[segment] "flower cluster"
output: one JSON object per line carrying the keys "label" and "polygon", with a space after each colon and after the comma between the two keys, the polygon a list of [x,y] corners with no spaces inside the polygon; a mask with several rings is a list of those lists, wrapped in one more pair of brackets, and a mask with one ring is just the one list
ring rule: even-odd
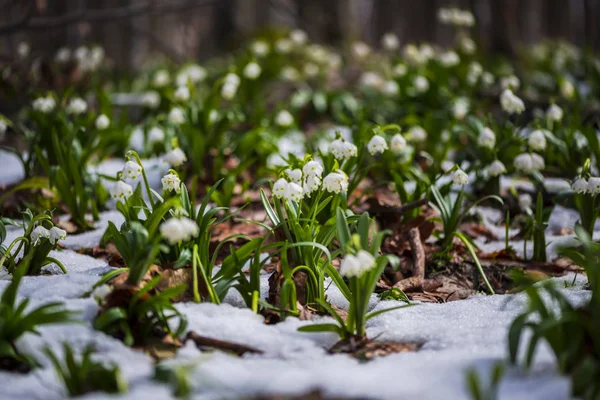
{"label": "flower cluster", "polygon": [[334,157],[339,160],[343,160],[348,159],[352,157],[357,157],[357,147],[353,144],[340,137],[340,138],[336,139],[330,143],[328,150],[329,153],[333,154]]}
{"label": "flower cluster", "polygon": [[463,10],[453,7],[449,8],[440,8],[438,11],[438,19],[441,23],[445,24],[452,25],[459,27],[471,27],[475,25],[475,17],[471,12],[467,10]]}
{"label": "flower cluster", "polygon": [[55,226],[49,230],[44,227],[40,225],[31,231],[30,238],[34,246],[40,243],[43,239],[47,239],[53,245],[60,240],[65,240],[67,235],[66,231]]}
{"label": "flower cluster", "polygon": [[580,194],[588,194],[595,195],[600,194],[600,177],[591,177],[587,180],[581,177],[574,181],[572,185],[572,189],[575,193]]}
{"label": "flower cluster", "polygon": [[81,98],[72,98],[68,104],[66,109],[67,113],[77,115],[82,114],[86,112],[88,107],[86,101]]}
{"label": "flower cluster", "polygon": [[538,154],[534,153],[523,153],[514,158],[514,165],[516,169],[525,173],[531,173],[535,171],[539,171],[545,169],[545,162],[543,157]]}
{"label": "flower cluster", "polygon": [[374,256],[365,250],[359,250],[356,255],[349,254],[345,256],[340,265],[339,273],[342,275],[349,278],[358,277],[362,276],[364,273],[372,269],[376,265],[376,261]]}
{"label": "flower cluster", "polygon": [[186,217],[181,217],[179,218],[172,218],[161,224],[159,229],[162,236],[170,245],[174,245],[180,242],[188,241],[194,237],[197,237],[199,233],[199,228],[196,222]]}
{"label": "flower cluster", "polygon": [[55,109],[56,105],[56,100],[51,96],[49,95],[45,97],[39,97],[34,100],[32,104],[32,107],[35,111],[46,114],[51,112]]}

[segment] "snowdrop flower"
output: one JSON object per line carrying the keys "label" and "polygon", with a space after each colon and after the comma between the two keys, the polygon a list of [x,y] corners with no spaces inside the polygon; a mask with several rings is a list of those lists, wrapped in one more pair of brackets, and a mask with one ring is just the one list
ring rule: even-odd
{"label": "snowdrop flower", "polygon": [[276,41],[275,46],[276,51],[281,54],[285,54],[289,53],[292,49],[293,45],[293,42],[289,39],[285,38],[281,38]]}
{"label": "snowdrop flower", "polygon": [[232,100],[235,95],[237,91],[238,87],[238,85],[227,82],[222,86],[221,93],[222,97],[227,100]]}
{"label": "snowdrop flower", "polygon": [[267,55],[268,54],[270,50],[269,45],[268,43],[262,40],[255,40],[251,45],[251,50],[253,54],[259,57],[263,57]]}
{"label": "snowdrop flower", "polygon": [[170,78],[169,73],[167,70],[161,69],[163,70],[159,70],[154,74],[153,81],[153,85],[156,87],[160,88],[165,86],[169,84],[170,82]]}
{"label": "snowdrop flower", "polygon": [[563,116],[563,112],[562,108],[555,104],[551,104],[546,113],[546,118],[551,121],[558,122],[562,120]]}
{"label": "snowdrop flower", "polygon": [[71,58],[71,51],[70,49],[65,47],[60,47],[62,48],[58,49],[55,55],[55,61],[58,63],[64,64],[68,62]]}
{"label": "snowdrop flower", "polygon": [[587,192],[589,185],[587,181],[583,178],[582,179],[581,177],[574,181],[572,185],[572,189],[575,193],[580,194],[584,194]]}
{"label": "snowdrop flower", "polygon": [[274,183],[273,188],[273,196],[280,199],[285,195],[287,189],[288,181],[283,178],[280,178]]}
{"label": "snowdrop flower", "polygon": [[293,30],[290,34],[290,38],[295,45],[302,45],[306,43],[308,39],[307,34],[303,30],[297,29]]}
{"label": "snowdrop flower", "polygon": [[546,143],[546,138],[544,132],[541,130],[534,130],[530,135],[528,139],[528,144],[531,149],[537,151],[542,151],[546,149],[547,141]]}
{"label": "snowdrop flower", "polygon": [[113,198],[118,199],[125,199],[131,195],[132,195],[133,191],[133,190],[132,186],[126,183],[121,180],[118,180],[113,186],[110,190],[110,193]]}
{"label": "snowdrop flower", "polygon": [[314,77],[318,75],[319,73],[319,68],[316,64],[312,63],[308,63],[304,66],[303,70],[305,75],[309,77]]}
{"label": "snowdrop flower", "polygon": [[399,47],[399,40],[398,36],[393,33],[387,33],[383,35],[382,40],[382,44],[383,48],[389,51],[393,51],[398,49]]}
{"label": "snowdrop flower", "polygon": [[286,186],[284,191],[283,196],[286,201],[293,201],[298,203],[303,197],[303,188],[298,183],[294,182],[288,182]]}
{"label": "snowdrop flower", "polygon": [[228,83],[236,86],[240,84],[241,80],[239,76],[237,74],[233,73],[229,73],[225,76],[224,81],[226,83]]}
{"label": "snowdrop flower", "polygon": [[292,181],[293,182],[297,183],[301,183],[302,179],[302,170],[300,169],[288,169],[284,171],[290,178]]}
{"label": "snowdrop flower", "polygon": [[462,51],[467,54],[473,54],[476,50],[477,47],[475,41],[471,38],[467,36],[462,36],[460,40],[459,45]]}
{"label": "snowdrop flower", "polygon": [[46,96],[48,97],[40,97],[34,100],[32,104],[33,109],[36,111],[43,113],[48,113],[54,110],[56,106],[56,104],[55,99],[50,96]]}
{"label": "snowdrop flower", "polygon": [[592,194],[599,194],[600,192],[600,177],[590,177],[588,181],[588,186],[587,191]]}
{"label": "snowdrop flower", "polygon": [[67,233],[66,231],[55,226],[49,230],[49,239],[52,244],[54,244],[60,240],[62,240],[66,239]]}
{"label": "snowdrop flower", "polygon": [[361,41],[358,41],[352,44],[352,51],[355,57],[359,59],[362,59],[366,57],[370,54],[371,50],[369,46],[365,43]]}
{"label": "snowdrop flower", "polygon": [[32,241],[34,246],[38,244],[38,243],[41,239],[45,238],[49,239],[50,237],[50,231],[45,228],[42,226],[37,226],[37,227],[33,229],[31,233],[30,238]]}
{"label": "snowdrop flower", "polygon": [[261,74],[262,70],[260,66],[255,62],[250,62],[250,63],[246,65],[243,71],[244,76],[250,80],[254,80],[258,78]]}
{"label": "snowdrop flower", "polygon": [[323,167],[319,162],[312,160],[310,161],[309,161],[303,166],[302,171],[307,177],[314,176],[320,178],[321,178],[323,171]]}
{"label": "snowdrop flower", "polygon": [[505,111],[510,114],[516,113],[519,114],[525,110],[525,106],[523,101],[518,97],[509,89],[505,89],[502,93],[500,99],[501,105],[504,110]]}
{"label": "snowdrop flower", "polygon": [[138,177],[142,172],[142,167],[137,163],[133,161],[127,161],[124,166],[122,173],[124,177],[134,180],[136,180]]}
{"label": "snowdrop flower", "polygon": [[394,76],[398,77],[402,77],[406,75],[407,71],[407,68],[405,64],[399,63],[394,66],[393,72]]}
{"label": "snowdrop flower", "polygon": [[512,76],[503,77],[500,82],[502,89],[507,89],[514,90],[519,89],[520,85],[520,81],[518,77],[514,75],[510,75]]}
{"label": "snowdrop flower", "polygon": [[486,71],[487,72],[484,72],[481,78],[481,80],[484,86],[488,87],[494,84],[495,80],[495,79],[494,75],[490,72]]}
{"label": "snowdrop flower", "polygon": [[396,81],[392,80],[388,80],[383,84],[382,89],[381,89],[383,93],[389,96],[394,96],[398,94],[400,89],[399,90],[399,86]]}
{"label": "snowdrop flower", "polygon": [[186,69],[187,75],[189,79],[192,83],[196,83],[202,81],[206,78],[207,74],[206,69],[200,66],[201,65],[191,64],[193,65],[189,65]]}
{"label": "snowdrop flower", "polygon": [[175,125],[180,125],[184,123],[185,121],[185,116],[184,112],[181,108],[177,107],[174,107],[169,113],[168,118],[171,123]]}
{"label": "snowdrop flower", "polygon": [[386,141],[382,136],[378,135],[374,135],[371,139],[367,145],[367,148],[371,155],[374,155],[378,153],[383,153],[387,148],[388,150],[388,145]]}
{"label": "snowdrop flower", "polygon": [[294,122],[294,119],[292,115],[286,110],[280,110],[276,116],[275,120],[276,124],[280,126],[281,127],[287,127],[291,126]]}
{"label": "snowdrop flower", "polygon": [[409,130],[407,134],[408,139],[413,141],[416,142],[422,142],[426,140],[428,135],[426,131],[420,126],[414,126],[409,129]]}
{"label": "snowdrop flower", "polygon": [[176,167],[187,161],[187,158],[184,152],[179,148],[176,148],[165,154],[163,158],[165,162],[166,162],[172,166]]}
{"label": "snowdrop flower", "polygon": [[319,188],[321,184],[321,180],[319,176],[315,175],[308,175],[304,181],[303,188],[305,194],[306,194],[309,198],[311,193],[319,189]]}
{"label": "snowdrop flower", "polygon": [[179,218],[172,218],[163,223],[159,228],[161,234],[171,246],[183,241],[188,241],[193,237],[199,236],[199,228],[195,221],[185,217]]}
{"label": "snowdrop flower", "polygon": [[455,66],[459,64],[460,62],[460,58],[458,54],[456,52],[452,51],[446,51],[439,56],[438,59],[441,65],[447,68]]}
{"label": "snowdrop flower", "polygon": [[480,147],[492,149],[495,145],[496,141],[496,137],[494,132],[489,128],[485,127],[480,133],[478,137],[478,144]]}
{"label": "snowdrop flower", "polygon": [[469,180],[468,175],[463,171],[459,168],[453,173],[452,177],[452,181],[457,185],[463,185],[468,184]]}
{"label": "snowdrop flower", "polygon": [[544,169],[545,167],[545,162],[543,157],[538,154],[534,153],[531,153],[532,163],[532,168],[535,170],[539,171]]}
{"label": "snowdrop flower", "polygon": [[342,160],[357,156],[357,147],[353,144],[344,140],[344,139],[340,138],[335,140],[330,143],[328,150],[329,153],[333,154],[334,157],[339,160]]}
{"label": "snowdrop flower", "polygon": [[17,51],[17,52],[20,58],[25,58],[29,55],[30,51],[30,47],[28,43],[26,42],[21,42],[18,44]]}
{"label": "snowdrop flower", "polygon": [[323,187],[329,192],[341,193],[346,193],[348,189],[348,178],[344,172],[340,170],[335,171],[337,172],[332,172],[327,175],[323,180]]}
{"label": "snowdrop flower", "polygon": [[344,276],[349,278],[362,276],[366,272],[372,269],[375,265],[375,258],[368,252],[364,250],[360,250],[356,256],[350,254],[344,257],[340,265],[340,274]]}
{"label": "snowdrop flower", "polygon": [[190,91],[188,87],[186,86],[179,86],[176,90],[174,94],[174,97],[176,101],[183,102],[188,101],[190,98]]}
{"label": "snowdrop flower", "polygon": [[300,76],[298,71],[293,67],[289,66],[284,66],[286,67],[283,67],[280,74],[282,79],[288,81],[296,81]]}
{"label": "snowdrop flower", "polygon": [[467,81],[471,86],[475,85],[483,73],[483,68],[480,63],[476,62],[471,62],[469,65],[467,77]]}
{"label": "snowdrop flower", "polygon": [[418,94],[419,93],[423,93],[429,90],[430,85],[428,79],[423,76],[419,75],[414,78],[413,83],[414,87]]}
{"label": "snowdrop flower", "polygon": [[87,104],[84,99],[78,98],[72,98],[66,108],[67,113],[76,115],[84,113],[87,111]]}
{"label": "snowdrop flower", "polygon": [[219,119],[220,118],[220,114],[218,110],[214,109],[212,109],[209,113],[209,122],[212,124],[216,123]]}
{"label": "snowdrop flower", "polygon": [[108,128],[110,124],[110,120],[106,115],[102,114],[99,116],[98,116],[95,122],[95,125],[98,130],[104,130]]}
{"label": "snowdrop flower", "polygon": [[154,109],[158,107],[160,104],[160,96],[157,92],[153,91],[148,91],[150,92],[145,92],[142,96],[141,100],[143,105],[146,107]]}
{"label": "snowdrop flower", "polygon": [[520,208],[524,211],[531,210],[531,207],[533,203],[533,200],[530,194],[520,194],[518,198],[518,203]]}
{"label": "snowdrop flower", "polygon": [[175,174],[171,173],[166,175],[161,179],[161,181],[162,185],[165,192],[172,191],[179,193],[180,189],[181,181],[179,177]]}
{"label": "snowdrop flower", "polygon": [[360,84],[366,87],[374,88],[378,88],[382,86],[384,81],[382,77],[378,74],[374,72],[370,71],[366,71],[361,75],[360,80]]}
{"label": "snowdrop flower", "polygon": [[490,176],[495,177],[499,176],[506,172],[506,168],[504,164],[500,161],[496,160],[492,162],[488,168],[488,172]]}
{"label": "snowdrop flower", "polygon": [[523,153],[515,157],[514,161],[514,165],[516,169],[522,171],[526,173],[532,172],[534,170],[533,167],[533,163],[532,159],[531,154],[527,153]]}
{"label": "snowdrop flower", "polygon": [[111,294],[111,289],[109,285],[104,284],[97,287],[92,291],[91,296],[98,302],[103,302],[106,297],[110,292]]}
{"label": "snowdrop flower", "polygon": [[391,150],[395,153],[399,153],[403,151],[406,147],[407,143],[406,140],[401,134],[397,133],[392,138],[390,144]]}
{"label": "snowdrop flower", "polygon": [[83,63],[89,56],[89,52],[88,48],[84,46],[81,46],[76,49],[74,53],[74,57],[79,63]]}
{"label": "snowdrop flower", "polygon": [[103,48],[99,46],[95,46],[91,51],[90,58],[89,63],[90,61],[90,69],[94,70],[98,68],[101,64],[104,58],[105,53]]}
{"label": "snowdrop flower", "polygon": [[163,141],[165,137],[165,133],[164,132],[161,128],[157,127],[154,127],[149,130],[148,135],[148,142],[152,144],[154,143],[161,142]]}
{"label": "snowdrop flower", "polygon": [[561,82],[560,87],[560,91],[562,96],[568,99],[572,99],[575,95],[575,88],[572,82],[566,79]]}
{"label": "snowdrop flower", "polygon": [[457,98],[453,105],[453,114],[455,119],[460,120],[464,119],[467,114],[469,111],[470,106],[469,101],[467,98],[461,97]]}

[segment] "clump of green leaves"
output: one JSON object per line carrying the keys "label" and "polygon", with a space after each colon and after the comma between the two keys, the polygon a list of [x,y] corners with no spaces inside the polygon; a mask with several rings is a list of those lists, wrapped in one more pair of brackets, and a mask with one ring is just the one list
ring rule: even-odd
{"label": "clump of green leaves", "polygon": [[76,397],[95,392],[114,393],[122,393],[127,391],[127,383],[121,375],[119,367],[115,364],[109,365],[93,360],[92,356],[94,351],[92,346],[88,346],[78,359],[73,350],[69,344],[63,343],[64,362],[61,362],[57,356],[48,347],[44,351],[51,361],[58,377],[63,383],[68,393],[72,397]]}
{"label": "clump of green leaves", "polygon": [[499,387],[503,376],[505,372],[505,366],[503,362],[497,362],[493,367],[491,373],[491,378],[486,388],[475,368],[471,369],[467,372],[467,388],[470,394],[472,400],[497,400],[498,398]]}

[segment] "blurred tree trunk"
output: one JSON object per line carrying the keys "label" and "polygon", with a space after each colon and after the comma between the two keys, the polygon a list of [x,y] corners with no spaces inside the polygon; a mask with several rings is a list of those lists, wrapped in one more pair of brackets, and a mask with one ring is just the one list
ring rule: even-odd
{"label": "blurred tree trunk", "polygon": [[313,40],[322,41],[332,44],[338,44],[344,41],[344,33],[339,19],[346,16],[340,15],[341,3],[347,2],[347,0],[330,0],[326,1],[318,0],[297,0],[296,5],[299,26],[306,30]]}
{"label": "blurred tree trunk", "polygon": [[490,0],[490,7],[491,17],[489,31],[489,51],[499,53],[511,56],[515,55],[517,41],[518,39],[518,30],[517,11],[519,0]]}

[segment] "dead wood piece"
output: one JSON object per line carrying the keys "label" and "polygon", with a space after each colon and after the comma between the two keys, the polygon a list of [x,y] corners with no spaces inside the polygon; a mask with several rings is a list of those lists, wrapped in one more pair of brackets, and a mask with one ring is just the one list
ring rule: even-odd
{"label": "dead wood piece", "polygon": [[346,353],[360,360],[370,360],[378,357],[382,357],[394,353],[416,351],[422,347],[423,343],[419,342],[402,342],[384,341],[368,339],[364,337],[352,336],[349,338],[338,342],[328,351],[332,354]]}
{"label": "dead wood piece", "polygon": [[416,227],[409,230],[408,235],[408,239],[411,249],[413,256],[413,278],[424,279],[425,275],[425,254],[421,240],[420,235],[419,229]]}
{"label": "dead wood piece", "polygon": [[220,340],[207,337],[199,335],[191,330],[186,336],[185,341],[192,340],[200,350],[208,349],[215,349],[224,351],[234,353],[239,356],[241,356],[247,353],[262,354],[264,353],[262,351],[248,346]]}
{"label": "dead wood piece", "polygon": [[442,286],[443,284],[433,279],[423,279],[415,277],[410,277],[400,281],[396,283],[393,287],[401,290],[406,293],[408,292],[429,291],[431,292]]}

